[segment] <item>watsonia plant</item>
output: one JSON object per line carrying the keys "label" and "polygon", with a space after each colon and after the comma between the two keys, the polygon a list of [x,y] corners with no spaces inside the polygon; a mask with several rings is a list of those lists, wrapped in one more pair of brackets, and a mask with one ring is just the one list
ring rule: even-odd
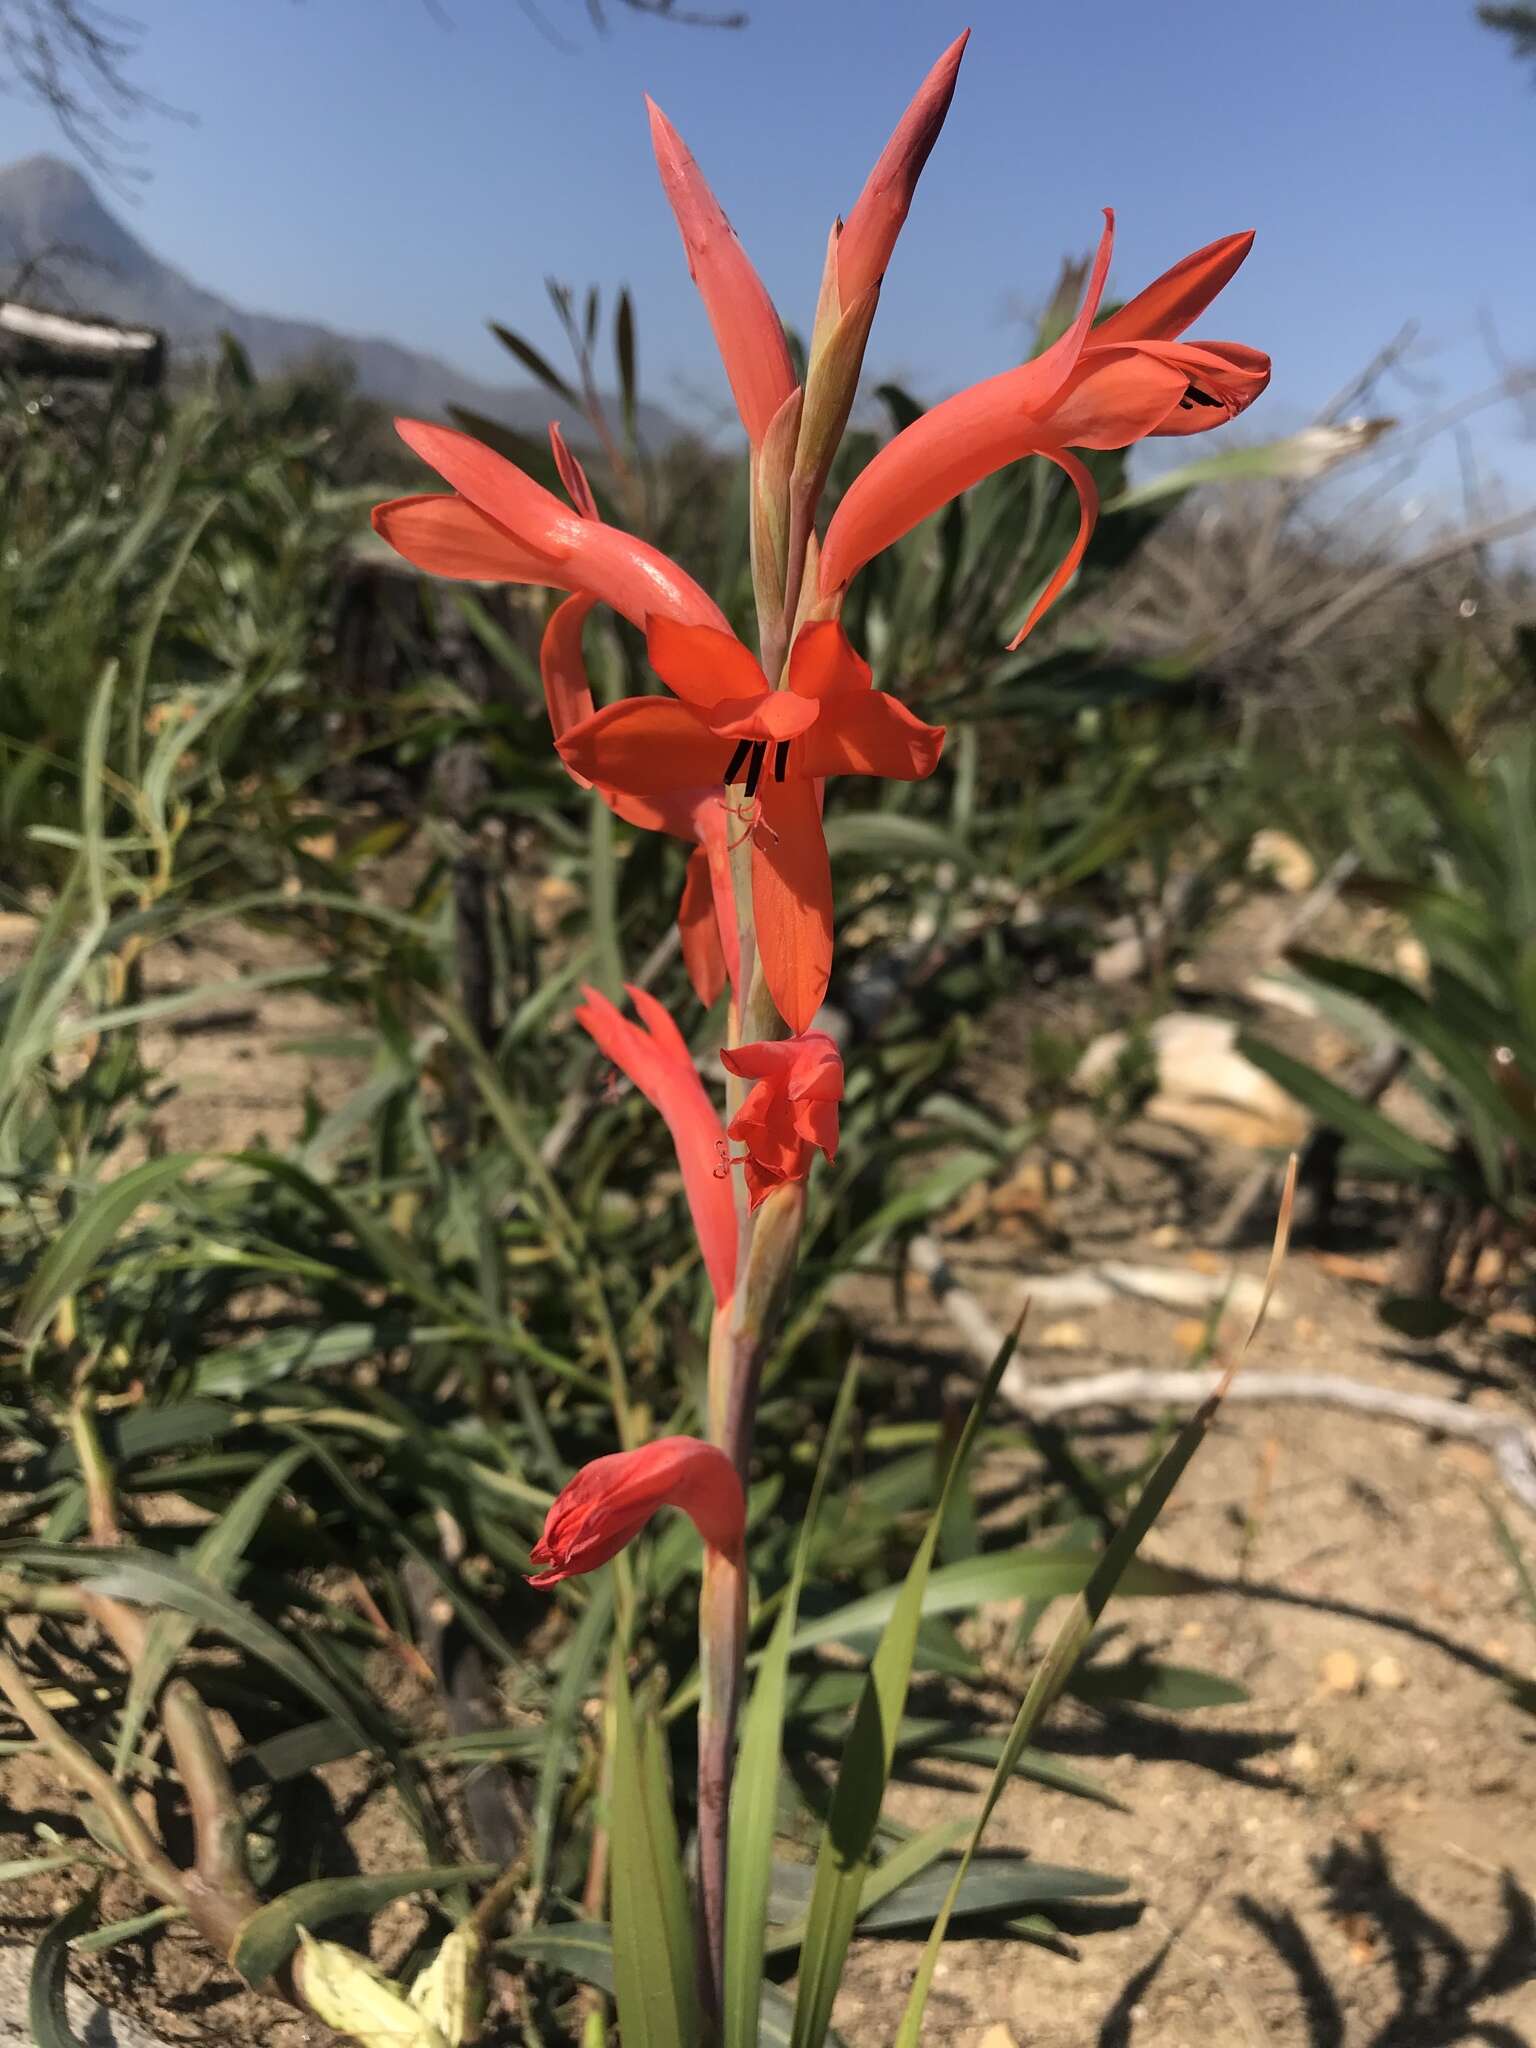
{"label": "watsonia plant", "polygon": [[[467,434],[402,420],[401,435],[452,489],[379,506],[374,525],[406,557],[435,575],[541,585],[569,592],[545,630],[540,664],[556,746],[568,769],[630,822],[696,842],[680,916],[685,953],[703,1001],[728,985],[728,1117],[716,1115],[678,1025],[638,989],[639,1026],[591,991],[582,1023],[669,1122],[716,1305],[709,1351],[709,1440],[632,1441],[629,1418],[617,1415],[623,1448],[581,1471],[553,1505],[536,1556],[546,1585],[614,1558],[660,1504],[685,1508],[704,1538],[698,1745],[698,1869],[692,1920],[687,1919],[663,1784],[637,1736],[622,1664],[613,1666],[613,1937],[620,2025],[627,2042],[753,2037],[762,1928],[733,1941],[729,1841],[730,1783],[750,1606],[742,1544],[758,1385],[797,1251],[813,1155],[835,1155],[842,1072],[836,1043],[815,1026],[832,967],[833,896],[820,793],[829,775],[921,780],[936,767],[945,735],[881,690],[840,623],[847,587],[875,557],[964,491],[1028,455],[1064,471],[1079,497],[1078,533],[1041,590],[1031,593],[1014,645],[1038,623],[1075,574],[1097,519],[1097,488],[1077,449],[1123,447],[1150,434],[1197,432],[1242,412],[1268,382],[1268,360],[1253,348],[1179,338],[1245,258],[1252,237],[1236,234],[1193,254],[1096,326],[1113,244],[1110,214],[1077,311],[1040,355],[912,419],[849,484],[819,539],[816,512],[851,411],[886,268],[954,89],[964,37],[939,60],[829,245],[803,379],[797,380],[778,315],[687,148],[659,109],[650,109],[657,160],[752,449],[749,517],[758,652],[746,648],[699,583],[649,544],[601,519],[587,478],[557,432],[553,451],[569,504]],[[794,2048],[820,2043],[858,1908],[910,1662],[932,1535],[919,1553],[856,1714],[817,1869],[791,2035]],[[649,664],[670,690],[595,707],[581,655],[583,626],[594,605],[607,604],[645,633]]]}
{"label": "watsonia plant", "polygon": [[[856,1074],[822,1017],[837,911],[820,799],[829,775],[922,782],[937,765],[946,735],[874,680],[846,625],[880,636],[881,682],[917,690],[872,599],[891,547],[922,550],[928,515],[943,511],[950,580],[924,586],[923,629],[943,635],[945,587],[995,622],[1010,593],[982,590],[977,561],[1020,557],[1019,638],[1071,582],[1095,525],[1100,458],[1148,434],[1193,432],[1243,409],[1268,374],[1256,351],[1179,338],[1247,252],[1241,235],[1198,251],[1096,328],[1111,233],[1039,356],[903,424],[822,519],[887,262],[955,86],[964,39],[941,57],[829,247],[803,375],[757,278],[676,131],[653,109],[656,153],[752,447],[745,511],[758,652],[749,653],[713,596],[658,549],[609,522],[560,434],[551,453],[569,503],[471,437],[415,422],[402,429],[453,488],[380,507],[382,536],[434,575],[562,592],[541,640],[539,672],[558,751],[537,772],[592,784],[595,810],[691,848],[679,924],[693,988],[724,1025],[722,1118],[673,1007],[637,987],[631,1020],[614,985],[588,991],[579,1022],[671,1127],[711,1311],[700,1400],[664,1350],[638,1395],[629,1341],[658,1291],[616,1319],[593,1227],[557,1184],[525,1103],[457,1007],[427,986],[428,1028],[390,1008],[397,953],[375,956],[380,1070],[289,1159],[252,1152],[188,1183],[183,1160],[152,1158],[74,1207],[87,1152],[49,1156],[60,1118],[99,1118],[103,1090],[59,1088],[49,1064],[55,1027],[91,963],[106,961],[108,1010],[84,1020],[110,1047],[136,1013],[117,968],[138,916],[164,928],[176,866],[187,735],[169,736],[112,793],[133,820],[108,841],[99,793],[122,678],[111,672],[87,693],[82,812],[61,904],[13,997],[11,1166],[58,1206],[56,1244],[29,1260],[19,1329],[29,1362],[49,1343],[74,1376],[72,1480],[57,1480],[41,1539],[7,1543],[5,1601],[42,1621],[95,1619],[131,1671],[108,1774],[16,1663],[2,1673],[13,1711],[106,1820],[100,1867],[134,1869],[168,1916],[191,1918],[242,1974],[365,2040],[432,2048],[472,2037],[490,1953],[575,1974],[613,1993],[625,2044],[776,2040],[820,2048],[854,1927],[895,1906],[934,1931],[899,2038],[916,2040],[937,1942],[976,1877],[954,1825],[894,1838],[880,1812],[899,1749],[934,1738],[906,1713],[909,1682],[939,1616],[987,1597],[1072,1591],[1079,1600],[1000,1745],[987,1809],[1015,1773],[1051,1774],[1029,1741],[1210,1415],[1207,1410],[1153,1469],[1109,1550],[973,1554],[956,1536],[986,1395],[946,1460],[906,1578],[807,1620],[801,1588],[829,1559],[823,1515],[855,1386],[847,1374],[796,1536],[749,1554],[760,1388],[824,1300],[824,1280],[780,1327],[798,1256],[811,1241],[822,1270],[895,1226],[902,1198],[830,1244],[846,1208],[825,1198],[857,1135],[899,1113],[903,1083]],[[539,1756],[533,1850],[505,1867],[453,1863],[418,1754],[382,1735],[356,1666],[388,1631],[277,1629],[231,1591],[253,1537],[299,1469],[326,1479],[320,1528],[335,1547],[358,1528],[424,1570],[433,1518],[450,1507],[502,1561],[533,1564],[580,1616],[554,1684],[520,1678],[551,1732]],[[259,1704],[282,1723],[260,1752],[273,1777],[362,1747],[384,1752],[425,1849],[421,1867],[258,1898],[234,1793],[192,1686],[162,1681],[195,1625],[222,1632],[269,1679]],[[664,1725],[697,1724],[697,1873],[685,1877],[652,1667],[636,1685],[629,1654],[689,1571],[680,1545],[636,1561],[624,1546],[662,1504],[681,1506],[704,1538],[698,1671],[672,1687]],[[428,1401],[443,1370],[505,1369],[519,1406],[515,1426],[477,1399],[473,1429],[422,1431],[392,1385],[330,1398],[301,1377],[310,1353],[341,1363],[406,1347],[412,1396]],[[442,1892],[457,1931],[405,1988],[310,1930],[409,1890]],[[793,1732],[842,1753],[799,1917],[772,1899],[779,1767]],[[179,1561],[122,1543],[118,1492],[171,1472],[190,1493],[244,1479],[233,1505]],[[233,1271],[255,1286],[312,1285],[310,1319],[210,1357],[175,1340]],[[1062,476],[1079,507],[1058,559],[1033,572],[1063,501],[1024,549],[957,550],[948,511],[963,490],[994,532],[1013,530],[1004,485],[1042,473]],[[171,1864],[125,1798],[151,1702],[193,1812],[195,1868]],[[630,622],[670,692],[597,705],[586,672],[598,604]],[[428,1065],[482,1104],[502,1143],[483,1160],[416,1149]],[[578,1794],[599,1805],[579,1920],[539,1924],[563,1807]],[[107,1433],[89,1396],[95,1374],[117,1359],[161,1370],[185,1399]],[[433,1585],[508,1675],[528,1671],[463,1576],[436,1567]],[[877,1632],[869,1673],[791,1674],[800,1651]],[[878,1477],[887,1509],[931,1501],[929,1440]],[[613,1614],[600,1758],[581,1742],[579,1709]],[[510,1018],[505,1037],[520,1059],[562,992],[554,981]],[[512,1306],[487,1220],[494,1206],[533,1282]],[[328,933],[362,906],[301,888],[293,903]],[[152,1199],[175,1206],[157,1238],[116,1239]],[[768,1957],[794,1949],[801,1964],[793,2000],[765,1982]],[[575,1141],[589,1179],[615,1174],[614,1140]],[[578,1432],[585,1462],[551,1504],[545,1487]],[[399,912],[376,922],[419,953],[426,920]],[[750,1631],[771,1623],[739,1734]],[[494,1730],[500,1749],[455,1738],[461,1759],[514,1754],[517,1730]],[[779,1586],[754,1606],[747,1556],[770,1559]],[[358,1131],[368,1142],[356,1184],[336,1168]],[[584,1608],[570,1577],[612,1565]],[[38,1965],[45,2006],[66,1932]],[[177,1455],[227,1429],[239,1448]],[[162,897],[132,907],[159,856]],[[1065,1871],[1063,1893],[1106,1882]]]}

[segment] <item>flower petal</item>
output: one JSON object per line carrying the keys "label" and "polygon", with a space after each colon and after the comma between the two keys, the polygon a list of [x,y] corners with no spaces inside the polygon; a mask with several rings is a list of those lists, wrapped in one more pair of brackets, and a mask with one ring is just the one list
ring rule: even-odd
{"label": "flower petal", "polygon": [[1068,475],[1077,490],[1080,503],[1080,521],[1078,533],[1068,553],[1035,603],[1024,623],[1009,644],[1010,650],[1016,649],[1049,609],[1076,573],[1096,524],[1099,502],[1097,488],[1089,471],[1075,457],[1063,450],[1041,451]]}
{"label": "flower petal", "polygon": [[761,790],[761,819],[753,836],[752,885],[757,941],[769,991],[782,1017],[795,1033],[808,1029],[825,996],[830,976],[833,946],[831,876],[817,790],[809,779],[764,782]]}
{"label": "flower petal", "polygon": [[853,481],[830,519],[820,555],[817,586],[825,598],[842,588],[862,566],[956,496],[1041,444],[1054,400],[1076,365],[1101,298],[1113,244],[1113,212],[1106,209],[1105,226],[1081,307],[1070,328],[1033,360],[960,392],[936,406],[892,438]]}
{"label": "flower petal", "polygon": [[700,846],[693,849],[688,859],[677,922],[682,955],[689,979],[700,1002],[707,1009],[715,1003],[725,984],[727,971],[718,922],[707,850]]}
{"label": "flower petal", "polygon": [[[540,671],[552,733],[557,742],[572,728],[593,716],[595,706],[585,665],[582,643],[583,628],[595,602],[590,596],[578,595],[567,598],[551,613],[540,642]],[[586,779],[578,775],[574,778],[586,786]]]}
{"label": "flower petal", "polygon": [[945,736],[943,728],[926,725],[892,695],[872,690],[865,694],[835,696],[823,705],[821,718],[790,756],[793,775],[811,779],[836,774],[872,775],[890,779],[917,780],[932,774],[940,758]]}
{"label": "flower petal", "polygon": [[1093,336],[1095,346],[1137,340],[1172,340],[1185,330],[1225,287],[1247,256],[1254,242],[1253,230],[1222,237],[1180,260],[1140,293],[1101,322]]}
{"label": "flower petal", "polygon": [[552,452],[561,481],[575,509],[581,517],[591,520],[599,519],[595,497],[582,465],[568,446],[557,422],[551,421],[549,430]]}
{"label": "flower petal", "polygon": [[403,557],[425,573],[457,579],[516,583],[544,587],[565,588],[565,564],[528,548],[456,493],[428,493],[404,497],[375,506],[371,515],[374,530]]}
{"label": "flower petal", "polygon": [[820,620],[804,625],[796,637],[789,660],[788,689],[804,699],[824,699],[835,693],[870,690],[872,681],[870,666],[856,652],[838,620]]}
{"label": "flower petal", "polygon": [[504,580],[538,580],[595,597],[643,629],[651,614],[722,628],[727,624],[721,611],[696,582],[658,550],[627,532],[573,511],[516,466],[467,434],[425,422],[400,418],[395,424],[404,441],[478,510],[504,528],[517,544],[564,566],[533,579],[520,576]]}
{"label": "flower petal", "polygon": [[624,699],[605,707],[566,734],[557,744],[563,760],[577,775],[617,791],[646,797],[722,784],[730,753],[729,743],[714,735],[686,706],[657,696]]}
{"label": "flower petal", "polygon": [[585,1003],[575,1012],[576,1019],[613,1063],[620,1068],[663,1116],[672,1137],[695,1230],[717,1303],[730,1299],[734,1286],[737,1245],[735,1205],[728,1181],[717,1175],[726,1132],[704,1088],[686,1044],[665,1010],[644,992],[632,987],[629,992],[650,1028],[644,1029],[626,1019],[608,999],[592,988],[584,988]]}
{"label": "flower petal", "polygon": [[1204,341],[1159,346],[1158,353],[1172,366],[1186,374],[1188,381],[1183,399],[1154,431],[1160,436],[1187,435],[1220,426],[1245,411],[1268,386],[1271,370],[1270,358],[1263,352],[1239,343]]}
{"label": "flower petal", "polygon": [[529,547],[560,558],[568,551],[572,533],[580,518],[521,469],[467,433],[432,423],[401,417],[393,422],[401,439],[463,497]]}
{"label": "flower petal", "polygon": [[1077,446],[1095,449],[1120,449],[1156,432],[1185,395],[1189,379],[1151,347],[1126,345],[1104,350],[1094,344],[1085,349],[1071,378],[1053,405],[1043,438],[1049,447]]}
{"label": "flower petal", "polygon": [[689,625],[661,615],[646,621],[647,653],[651,666],[679,699],[707,709],[723,702],[755,699],[767,695],[768,684],[757,661],[733,633],[707,625]]}
{"label": "flower petal", "polygon": [[768,294],[692,156],[662,111],[648,99],[652,140],[663,185],[681,231],[691,275],[700,292],[743,424],[754,448],[759,447],[775,414],[796,386],[781,322]]}

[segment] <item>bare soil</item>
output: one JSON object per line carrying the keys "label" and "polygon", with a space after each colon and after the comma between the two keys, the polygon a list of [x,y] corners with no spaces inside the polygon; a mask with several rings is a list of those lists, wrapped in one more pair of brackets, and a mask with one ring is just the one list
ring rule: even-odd
{"label": "bare soil", "polygon": [[[1177,1601],[1127,1601],[1110,1610],[1117,1648],[1211,1670],[1248,1688],[1246,1704],[1187,1713],[1058,1711],[1047,1742],[1125,1803],[1118,1813],[1018,1780],[1000,1803],[992,1841],[1126,1877],[1125,1897],[1061,1917],[1071,1956],[1012,1941],[953,1939],[937,1969],[927,2039],[967,2048],[1357,2048],[1536,2047],[1536,1722],[1517,1690],[1536,1679],[1536,1630],[1489,1517],[1494,1503],[1533,1556],[1536,1536],[1477,1449],[1430,1440],[1407,1426],[1300,1407],[1228,1409],[1155,1530],[1149,1553],[1202,1574],[1209,1590]],[[1015,1315],[1029,1275],[1108,1255],[1209,1273],[1202,1233],[1254,1155],[1160,1125],[1134,1122],[1114,1132],[1069,1114],[1051,1134],[1057,1157],[950,1220],[950,1261],[998,1321]],[[1536,1360],[1518,1325],[1415,1346],[1389,1333],[1375,1314],[1383,1216],[1362,1202],[1346,1204],[1334,1253],[1295,1252],[1253,1362],[1270,1369],[1321,1369],[1470,1402],[1525,1407]],[[170,1145],[281,1142],[298,1127],[306,1087],[336,1088],[345,1070],[279,1047],[332,1027],[332,1014],[306,993],[283,992],[176,1047],[177,1096],[164,1113]],[[113,2009],[134,2012],[166,2040],[301,2048],[324,2034],[242,1993],[217,1962],[175,1931],[82,1966],[81,1977]],[[1177,1312],[1126,1301],[1032,1318],[1027,1357],[1040,1377],[1188,1361],[1201,1332]],[[973,1373],[945,1316],[913,1281],[898,1313],[889,1283],[865,1281],[853,1299],[872,1344],[899,1347],[920,1371],[966,1379]],[[859,1944],[835,2016],[851,2048],[886,2048],[920,1950],[902,1939]],[[331,1816],[363,1870],[397,1862],[400,1834],[386,1803],[338,1770],[326,1779]],[[29,1758],[0,1764],[0,1858],[28,1854],[35,1820],[65,1825],[68,1804]],[[892,1810],[913,1826],[972,1810],[981,1778],[957,1766],[897,1785]],[[1024,1015],[1004,1013],[978,1083],[1001,1117],[1021,1114]],[[33,1940],[71,1888],[65,1877],[5,1891],[6,1931]],[[1147,1439],[1148,1416],[1087,1417],[1084,1441],[1123,1456]],[[417,1910],[406,1903],[375,1922],[375,1951],[387,1962],[408,1948]],[[222,972],[273,964],[269,942],[232,935]],[[998,1664],[1001,1709],[1019,1676]],[[1266,1251],[1256,1246],[1237,1266],[1261,1272]]]}

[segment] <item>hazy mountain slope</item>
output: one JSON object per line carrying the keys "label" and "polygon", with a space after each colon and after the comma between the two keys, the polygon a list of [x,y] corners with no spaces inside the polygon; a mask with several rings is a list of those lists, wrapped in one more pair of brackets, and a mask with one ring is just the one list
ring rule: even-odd
{"label": "hazy mountain slope", "polygon": [[[162,329],[177,350],[205,349],[222,330],[235,334],[262,375],[320,356],[345,358],[355,366],[361,390],[406,412],[440,416],[451,403],[480,411],[528,432],[540,433],[558,413],[580,438],[579,424],[551,397],[532,385],[495,387],[465,375],[439,359],[381,338],[347,335],[317,322],[288,319],[245,310],[200,287],[154,254],[106,208],[82,172],[50,155],[37,155],[0,167],[0,296],[9,289],[31,302]],[[678,426],[661,408],[641,406],[641,430],[654,445],[675,435]]]}

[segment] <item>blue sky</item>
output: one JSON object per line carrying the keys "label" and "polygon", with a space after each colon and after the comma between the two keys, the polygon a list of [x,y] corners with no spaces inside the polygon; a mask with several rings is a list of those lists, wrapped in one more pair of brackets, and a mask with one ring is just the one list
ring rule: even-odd
{"label": "blue sky", "polygon": [[[1183,252],[1228,229],[1257,227],[1255,254],[1202,327],[1271,350],[1275,382],[1251,426],[1268,434],[1301,424],[1408,318],[1420,321],[1419,391],[1388,394],[1406,412],[1482,389],[1492,377],[1481,324],[1490,320],[1510,357],[1536,359],[1536,88],[1465,0],[1093,1],[1050,8],[1007,0],[745,0],[752,20],[739,32],[692,29],[637,17],[610,0],[611,33],[595,35],[580,0],[539,0],[566,40],[557,48],[514,0],[443,0],[448,27],[419,0],[139,0],[142,83],[199,117],[195,126],[150,119],[134,131],[152,180],[122,212],[157,251],[232,300],[426,346],[483,375],[517,374],[483,326],[494,315],[556,350],[544,274],[635,291],[646,394],[677,409],[725,390],[650,158],[641,94],[653,93],[694,149],[788,321],[807,325],[828,223],[851,203],[890,126],[936,53],[968,21],[975,29],[953,108],[889,274],[868,362],[932,397],[1015,359],[1021,314],[1041,303],[1062,253],[1090,248],[1102,204],[1116,204],[1121,229],[1112,288],[1126,295]],[[1479,469],[1505,479],[1516,504],[1536,495],[1536,452],[1509,406],[1474,427]],[[3,101],[2,153],[64,148],[42,113]]]}

